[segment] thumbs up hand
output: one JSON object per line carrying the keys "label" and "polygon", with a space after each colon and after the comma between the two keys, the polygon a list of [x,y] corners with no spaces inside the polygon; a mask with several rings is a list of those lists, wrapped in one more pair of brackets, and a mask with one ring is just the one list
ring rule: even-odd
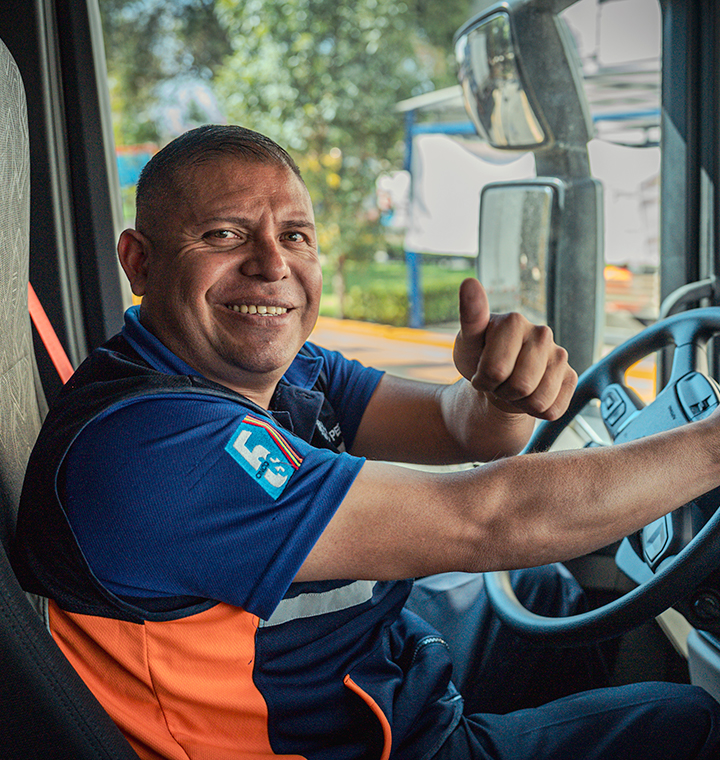
{"label": "thumbs up hand", "polygon": [[454,345],[454,361],[458,370],[478,392],[485,394],[495,407],[507,413],[524,413],[540,419],[553,420],[562,415],[567,408],[577,381],[577,376],[568,363],[566,350],[555,343],[550,327],[534,325],[519,313],[491,314],[486,291],[476,279],[466,279],[460,287],[460,329]]}

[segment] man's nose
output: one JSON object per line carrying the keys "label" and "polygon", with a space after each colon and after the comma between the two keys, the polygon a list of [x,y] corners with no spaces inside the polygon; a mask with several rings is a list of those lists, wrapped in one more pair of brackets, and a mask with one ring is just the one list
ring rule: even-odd
{"label": "man's nose", "polygon": [[269,236],[256,237],[248,256],[243,259],[241,266],[241,270],[244,275],[251,277],[258,277],[270,281],[280,280],[287,276],[289,272],[287,253],[276,239]]}

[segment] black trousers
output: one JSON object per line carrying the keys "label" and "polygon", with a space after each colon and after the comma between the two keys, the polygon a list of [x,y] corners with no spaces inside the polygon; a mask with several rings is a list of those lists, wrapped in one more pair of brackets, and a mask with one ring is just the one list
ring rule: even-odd
{"label": "black trousers", "polygon": [[[481,575],[451,573],[418,580],[407,606],[437,628],[448,643],[454,662],[454,680],[465,701],[464,718],[433,760],[671,760],[683,758],[720,758],[720,705],[700,688],[677,684],[647,683],[607,689],[607,673],[600,650],[595,646],[565,648],[539,646],[513,635],[496,617],[488,604]],[[560,565],[513,572],[513,584],[519,599],[530,609],[544,615],[566,615],[586,609],[584,595],[572,576]]]}

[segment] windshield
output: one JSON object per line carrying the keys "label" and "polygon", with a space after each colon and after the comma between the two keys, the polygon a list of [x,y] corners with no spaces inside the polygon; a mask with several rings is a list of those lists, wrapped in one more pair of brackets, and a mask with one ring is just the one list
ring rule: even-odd
{"label": "windshield", "polygon": [[[470,0],[415,5],[391,0],[332,1],[328,0],[177,0],[101,0],[117,154],[127,225],[134,223],[133,191],[140,168],[157,149],[186,129],[209,122],[236,122],[268,134],[289,149],[301,168],[316,209],[324,276],[323,302],[315,339],[386,370],[443,383],[458,377],[451,360],[452,339],[457,328],[457,289],[462,279],[477,274],[479,199],[483,187],[492,181],[531,178],[536,174],[533,153],[495,150],[480,138],[464,109],[452,42],[454,32],[474,13]],[[581,0],[561,14],[575,43],[595,135],[588,146],[592,174],[604,185],[603,263],[605,314],[601,344],[604,351],[658,317],[658,263],[660,13],[657,0]],[[533,289],[534,318],[542,320],[543,263],[534,262],[524,279]],[[639,368],[642,393],[652,393],[653,368]]]}

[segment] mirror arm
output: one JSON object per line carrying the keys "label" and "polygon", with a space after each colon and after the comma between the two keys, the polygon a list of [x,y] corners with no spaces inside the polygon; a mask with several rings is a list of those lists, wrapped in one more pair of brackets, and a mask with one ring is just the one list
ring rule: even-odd
{"label": "mirror arm", "polygon": [[588,151],[586,144],[571,146],[557,144],[546,150],[534,152],[537,176],[547,177],[552,176],[564,179],[583,179],[591,176]]}
{"label": "mirror arm", "polygon": [[663,319],[681,311],[683,306],[689,303],[712,297],[716,290],[716,277],[711,277],[695,282],[689,283],[675,290],[664,299],[661,305],[660,310],[659,319]]}

